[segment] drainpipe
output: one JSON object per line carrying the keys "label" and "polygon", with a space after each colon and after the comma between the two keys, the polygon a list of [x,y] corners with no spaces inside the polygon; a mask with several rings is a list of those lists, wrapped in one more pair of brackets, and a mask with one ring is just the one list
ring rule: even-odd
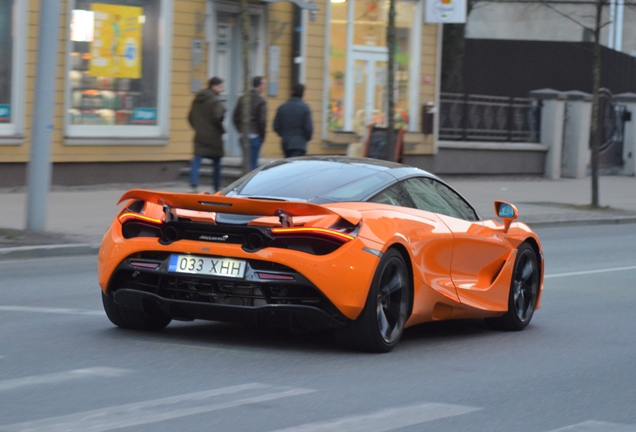
{"label": "drainpipe", "polygon": [[620,52],[622,49],[623,31],[624,9],[624,0],[614,0],[617,2],[616,13],[616,25],[615,32],[616,30],[615,43],[615,49]]}
{"label": "drainpipe", "polygon": [[615,43],[615,37],[616,29],[615,31],[616,19],[616,0],[610,0],[609,7],[609,15],[608,20],[609,18],[608,35],[608,48],[614,49]]}
{"label": "drainpipe", "polygon": [[304,82],[304,71],[305,69],[304,64],[305,62],[304,43],[303,43],[306,38],[306,29],[303,10],[298,6],[294,4],[293,27],[292,56],[292,85]]}

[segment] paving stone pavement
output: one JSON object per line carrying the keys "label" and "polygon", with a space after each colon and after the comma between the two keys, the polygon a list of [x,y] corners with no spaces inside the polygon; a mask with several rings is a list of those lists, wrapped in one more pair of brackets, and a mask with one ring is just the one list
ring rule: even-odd
{"label": "paving stone pavement", "polygon": [[[96,253],[101,239],[120,207],[117,202],[123,193],[130,188],[137,188],[189,192],[189,187],[186,182],[178,181],[156,184],[118,184],[76,187],[53,187],[48,195],[46,229],[43,233],[26,231],[28,188],[0,189],[0,259],[12,259],[16,257],[63,255],[82,253]],[[600,209],[590,209],[591,197],[591,178],[553,180],[540,177],[498,176],[443,176],[441,177],[462,194],[477,210],[484,219],[494,218],[494,200],[503,200],[515,204],[519,211],[519,219],[534,227],[558,226],[582,224],[636,223],[636,177],[604,176],[599,179]]]}

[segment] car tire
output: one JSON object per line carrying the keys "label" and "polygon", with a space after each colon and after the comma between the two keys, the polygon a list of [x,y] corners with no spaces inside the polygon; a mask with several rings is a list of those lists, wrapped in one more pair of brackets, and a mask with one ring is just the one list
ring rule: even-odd
{"label": "car tire", "polygon": [[397,344],[401,338],[410,309],[412,294],[412,286],[406,264],[401,254],[396,249],[391,249],[382,256],[375,273],[363,311],[355,321],[350,322],[348,326],[335,332],[336,341],[339,345],[349,348],[370,352],[382,353],[391,351]]}
{"label": "car tire", "polygon": [[518,249],[513,271],[508,303],[508,311],[500,317],[486,319],[486,323],[492,328],[502,330],[516,331],[523,330],[531,321],[537,303],[539,287],[539,267],[536,252],[529,244],[523,242]]}
{"label": "car tire", "polygon": [[127,308],[114,302],[113,298],[107,295],[102,292],[102,299],[105,312],[110,321],[115,325],[121,328],[127,329],[153,331],[158,331],[164,329],[173,319],[157,310],[152,312],[147,310],[143,312]]}

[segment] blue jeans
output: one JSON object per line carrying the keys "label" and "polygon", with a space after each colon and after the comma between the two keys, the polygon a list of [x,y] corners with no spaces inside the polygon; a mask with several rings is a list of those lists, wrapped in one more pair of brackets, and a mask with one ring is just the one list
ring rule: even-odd
{"label": "blue jeans", "polygon": [[[191,161],[190,178],[190,184],[194,187],[198,186],[199,174],[201,164],[203,157],[199,155],[195,155]],[[221,168],[220,157],[215,157],[211,159],[213,163],[213,183],[214,191],[220,190],[221,186]]]}
{"label": "blue jeans", "polygon": [[250,170],[254,170],[258,165],[259,152],[263,143],[263,139],[257,136],[253,138],[249,138],[250,146]]}

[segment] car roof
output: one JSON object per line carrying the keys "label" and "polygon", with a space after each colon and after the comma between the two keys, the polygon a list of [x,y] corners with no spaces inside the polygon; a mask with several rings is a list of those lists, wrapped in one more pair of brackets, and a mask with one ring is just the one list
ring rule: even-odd
{"label": "car roof", "polygon": [[287,163],[309,161],[319,161],[323,163],[329,164],[335,167],[339,165],[354,165],[360,168],[377,171],[383,171],[388,172],[395,176],[398,172],[402,172],[435,177],[434,175],[422,169],[399,163],[391,161],[370,158],[366,158],[343,156],[326,155],[324,156],[307,156],[295,158],[283,159],[272,163]]}
{"label": "car roof", "polygon": [[290,200],[302,200],[314,202],[345,201],[359,201],[374,191],[379,190],[405,178],[416,176],[437,177],[421,169],[393,162],[375,159],[338,156],[308,156],[297,158],[281,159],[269,163],[241,178],[223,190],[221,195]]}

